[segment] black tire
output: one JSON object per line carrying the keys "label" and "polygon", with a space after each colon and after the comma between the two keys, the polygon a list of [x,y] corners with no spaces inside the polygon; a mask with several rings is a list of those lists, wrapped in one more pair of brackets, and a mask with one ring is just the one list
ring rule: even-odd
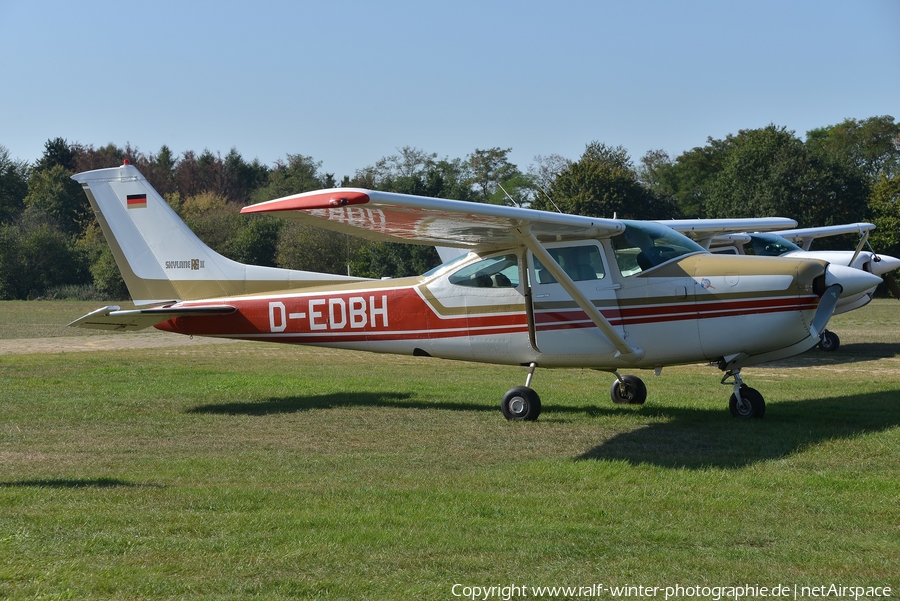
{"label": "black tire", "polygon": [[743,384],[739,387],[743,403],[740,407],[736,397],[733,393],[730,399],[729,408],[733,417],[744,418],[760,418],[764,417],[766,409],[764,398],[758,391]]}
{"label": "black tire", "polygon": [[618,379],[612,383],[610,394],[613,403],[620,404],[632,404],[641,405],[645,403],[647,396],[647,390],[645,385],[639,377],[631,375],[626,375],[621,378],[624,382],[625,393],[623,393]]}
{"label": "black tire", "polygon": [[538,394],[531,388],[524,386],[519,386],[511,389],[505,394],[501,402],[500,408],[501,412],[506,419],[512,421],[533,421],[537,419],[541,411],[541,402]]}
{"label": "black tire", "polygon": [[840,346],[840,340],[838,335],[830,331],[826,330],[822,334],[818,346],[822,351],[833,352],[837,350]]}

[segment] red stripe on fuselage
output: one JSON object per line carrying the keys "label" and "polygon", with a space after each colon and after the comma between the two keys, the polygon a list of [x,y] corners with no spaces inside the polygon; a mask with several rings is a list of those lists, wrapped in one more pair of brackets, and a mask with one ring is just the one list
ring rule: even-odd
{"label": "red stripe on fuselage", "polygon": [[[465,315],[440,315],[412,288],[370,290],[326,295],[305,294],[226,300],[238,311],[224,316],[180,317],[158,325],[159,329],[186,334],[269,340],[275,342],[317,344],[376,341],[424,340],[528,332],[527,318],[524,311]],[[781,312],[816,310],[819,299],[815,296],[782,296],[754,300],[689,302],[600,309],[613,326],[623,326]],[[579,309],[549,310],[537,309],[534,314],[538,331],[594,327],[587,315]],[[223,298],[204,302],[189,302],[183,306],[201,306],[212,303],[222,304]]]}

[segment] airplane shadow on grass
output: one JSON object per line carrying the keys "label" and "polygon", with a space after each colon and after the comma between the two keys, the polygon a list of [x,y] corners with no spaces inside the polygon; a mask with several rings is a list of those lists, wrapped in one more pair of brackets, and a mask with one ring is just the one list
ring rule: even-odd
{"label": "airplane shadow on grass", "polygon": [[753,366],[753,369],[780,368],[820,366],[825,366],[852,363],[860,363],[873,360],[897,357],[900,353],[900,345],[892,343],[856,343],[843,345],[835,352],[827,352],[814,348],[802,354],[787,359]]}
{"label": "airplane shadow on grass", "polygon": [[764,419],[740,419],[731,417],[727,409],[693,409],[654,407],[655,414],[668,420],[617,434],[579,456],[577,460],[610,460],[675,468],[739,468],[759,462],[782,459],[817,444],[834,440],[848,440],[864,434],[880,432],[900,426],[900,390],[788,402],[770,403]]}
{"label": "airplane shadow on grass", "polygon": [[411,400],[415,396],[411,393],[377,392],[352,392],[350,393],[336,393],[306,396],[298,396],[274,398],[251,402],[237,402],[201,405],[187,410],[188,413],[199,414],[247,415],[256,416],[300,412],[309,410],[364,406],[373,407],[389,407],[409,409],[437,409],[457,411],[500,411],[495,407],[488,407],[483,404],[456,402],[429,403]]}
{"label": "airplane shadow on grass", "polygon": [[57,478],[55,479],[40,479],[5,482],[0,482],[0,488],[44,488],[67,489],[92,488],[139,487],[151,487],[158,488],[162,485],[135,483],[115,478]]}
{"label": "airplane shadow on grass", "polygon": [[[766,417],[760,420],[732,418],[725,405],[700,409],[659,406],[625,407],[590,405],[577,407],[545,405],[543,419],[550,421],[568,414],[586,414],[593,417],[618,416],[630,411],[637,415],[651,415],[662,420],[613,435],[575,459],[580,460],[610,460],[675,468],[700,469],[708,467],[721,468],[740,468],[757,462],[781,459],[820,443],[835,440],[851,439],[862,434],[880,432],[900,425],[900,390],[888,391],[787,402],[770,403]],[[203,405],[188,409],[187,413],[260,416],[344,407],[381,407],[488,412],[499,412],[495,405],[460,402],[427,403],[413,400],[413,393],[371,392],[355,392],[273,398],[252,402],[239,402]]]}

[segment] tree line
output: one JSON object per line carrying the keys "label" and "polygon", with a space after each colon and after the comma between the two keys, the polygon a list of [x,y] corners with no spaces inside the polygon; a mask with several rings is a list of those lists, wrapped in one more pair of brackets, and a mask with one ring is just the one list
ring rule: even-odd
{"label": "tree line", "polygon": [[[124,284],[81,187],[69,177],[80,171],[118,166],[126,159],[136,166],[196,234],[217,252],[243,263],[380,278],[419,274],[440,263],[432,247],[374,242],[266,216],[240,214],[240,207],[287,195],[339,185],[477,202],[522,206],[591,216],[647,219],[784,216],[796,219],[802,228],[869,220],[878,225],[870,240],[875,251],[900,257],[900,127],[890,115],[859,120],[853,119],[807,132],[804,140],[785,128],[773,125],[713,139],[674,158],[659,150],[647,152],[636,165],[623,147],[590,141],[579,158],[572,160],[559,155],[537,156],[525,171],[509,161],[510,148],[477,149],[464,158],[439,158],[437,154],[407,146],[339,181],[311,156],[289,154],[271,166],[244,159],[234,147],[226,156],[206,150],[175,155],[165,144],[156,154],[111,144],[98,148],[58,138],[46,141],[43,155],[32,163],[12,159],[5,147],[0,146],[0,298],[128,298]],[[822,239],[818,247],[848,248],[848,240]]]}

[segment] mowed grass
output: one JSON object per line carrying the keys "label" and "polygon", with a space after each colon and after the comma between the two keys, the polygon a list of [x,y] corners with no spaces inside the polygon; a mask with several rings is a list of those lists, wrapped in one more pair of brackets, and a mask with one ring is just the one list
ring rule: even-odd
{"label": "mowed grass", "polygon": [[[609,400],[610,375],[586,370],[538,370],[533,385],[543,398],[544,412],[535,423],[507,423],[496,408],[505,390],[524,383],[525,369],[311,348],[244,343],[98,352],[0,355],[0,597],[14,599],[329,599],[453,599],[453,584],[469,585],[821,585],[900,586],[900,305],[886,299],[832,320],[843,346],[832,355],[815,350],[785,362],[745,369],[745,381],[765,395],[769,409],[764,420],[734,420],[726,410],[731,388],[719,385],[720,371],[705,365],[665,368],[661,377],[636,370],[648,385],[649,399],[644,407],[613,406]],[[57,327],[96,307],[91,303],[0,303],[0,327],[7,333],[16,313],[32,319],[18,337],[68,334]]]}

